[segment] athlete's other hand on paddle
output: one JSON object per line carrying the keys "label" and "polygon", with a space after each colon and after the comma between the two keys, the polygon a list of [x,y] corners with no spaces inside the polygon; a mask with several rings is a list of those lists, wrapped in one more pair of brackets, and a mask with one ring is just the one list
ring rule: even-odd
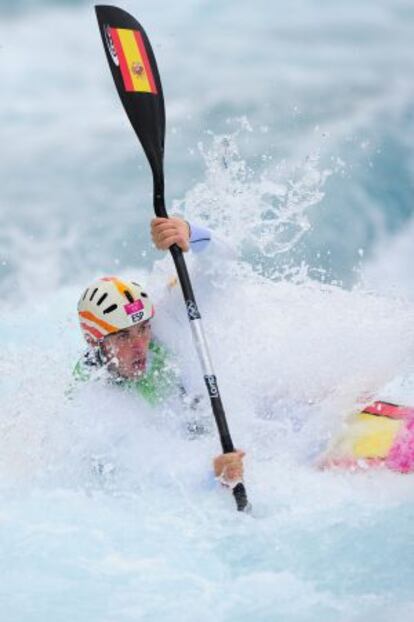
{"label": "athlete's other hand on paddle", "polygon": [[151,233],[152,239],[157,249],[162,250],[167,250],[175,243],[181,250],[185,252],[189,250],[190,234],[190,227],[188,223],[181,218],[177,217],[161,218],[157,217],[152,219],[151,224]]}
{"label": "athlete's other hand on paddle", "polygon": [[245,451],[237,450],[236,451],[219,455],[214,460],[214,468],[215,476],[225,485],[232,487],[238,483],[243,481],[244,472],[243,459],[245,455]]}

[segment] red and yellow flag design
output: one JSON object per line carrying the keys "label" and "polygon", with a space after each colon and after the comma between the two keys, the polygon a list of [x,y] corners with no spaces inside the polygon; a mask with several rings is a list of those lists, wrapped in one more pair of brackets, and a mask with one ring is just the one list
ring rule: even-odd
{"label": "red and yellow flag design", "polygon": [[119,61],[126,92],[144,92],[157,94],[157,89],[142,36],[140,32],[135,30],[119,28],[111,28],[110,31],[112,39]]}

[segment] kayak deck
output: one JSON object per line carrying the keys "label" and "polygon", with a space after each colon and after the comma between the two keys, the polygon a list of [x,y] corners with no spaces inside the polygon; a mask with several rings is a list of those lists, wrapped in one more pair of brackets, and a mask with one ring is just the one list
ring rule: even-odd
{"label": "kayak deck", "polygon": [[383,401],[376,401],[368,406],[361,412],[352,416],[348,422],[344,431],[332,444],[319,462],[318,466],[323,469],[338,468],[354,470],[358,469],[381,468],[386,468],[404,473],[414,472],[414,408]]}

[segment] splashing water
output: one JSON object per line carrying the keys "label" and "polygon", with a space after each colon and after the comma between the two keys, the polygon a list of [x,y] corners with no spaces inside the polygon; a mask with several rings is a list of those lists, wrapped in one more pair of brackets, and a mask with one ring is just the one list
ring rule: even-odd
{"label": "splashing water", "polygon": [[[319,158],[316,153],[306,158],[304,162],[296,164],[281,163],[256,174],[241,157],[236,143],[241,130],[229,135],[211,137],[211,145],[207,148],[202,142],[198,145],[206,167],[205,180],[192,188],[181,202],[175,202],[174,206],[176,210],[184,210],[190,220],[203,221],[209,226],[225,235],[241,251],[247,248],[250,255],[255,257],[256,266],[260,263],[260,258],[275,259],[276,255],[292,250],[311,226],[307,215],[309,208],[318,204],[323,198],[323,187],[327,179],[332,173],[331,169],[319,170]],[[243,130],[252,131],[246,120],[243,124]]]}

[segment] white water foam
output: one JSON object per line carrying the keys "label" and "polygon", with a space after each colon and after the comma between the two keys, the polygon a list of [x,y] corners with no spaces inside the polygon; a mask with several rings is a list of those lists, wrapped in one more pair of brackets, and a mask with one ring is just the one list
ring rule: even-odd
{"label": "white water foam", "polygon": [[[61,290],[40,306],[21,307],[2,318],[2,405],[0,477],[4,507],[2,518],[3,565],[14,563],[1,589],[17,596],[17,618],[5,600],[8,620],[38,620],[52,610],[58,619],[144,620],[156,616],[162,620],[219,619],[270,620],[275,613],[287,620],[357,620],[398,607],[407,622],[411,609],[408,536],[413,510],[412,479],[389,473],[346,474],[320,473],[312,466],[319,450],[344,418],[393,376],[403,374],[414,343],[412,308],[383,299],[311,283],[299,285],[262,279],[241,263],[230,263],[215,287],[216,272],[196,284],[234,441],[246,450],[246,484],[255,509],[252,518],[236,515],[230,494],[209,480],[210,460],[220,449],[214,432],[190,441],[180,411],[152,411],[136,397],[99,384],[82,386],[67,398],[71,364],[82,349],[72,303],[78,292],[73,289]],[[172,265],[165,259],[152,276],[158,311],[155,329],[176,354],[190,383],[197,387],[197,362],[183,328],[177,332],[180,293],[164,286]],[[390,556],[399,554],[398,564],[389,564]],[[21,584],[23,571],[32,588]],[[46,605],[41,596],[54,593]],[[389,524],[399,525],[391,534]]]}

